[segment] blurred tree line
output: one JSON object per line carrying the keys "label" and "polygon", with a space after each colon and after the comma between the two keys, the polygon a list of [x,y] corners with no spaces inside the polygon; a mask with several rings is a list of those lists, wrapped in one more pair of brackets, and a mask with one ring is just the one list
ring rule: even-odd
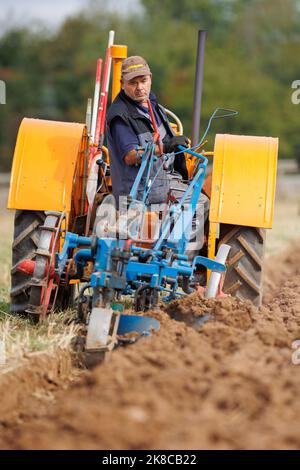
{"label": "blurred tree line", "polygon": [[0,105],[0,169],[6,171],[10,169],[18,126],[24,116],[58,120],[84,122],[87,98],[93,96],[96,59],[100,56],[104,59],[109,29],[116,30],[116,43],[128,45],[129,55],[142,55],[149,61],[153,74],[153,87],[161,103],[178,114],[183,121],[186,133],[190,134],[194,83],[197,31],[202,28],[208,31],[206,47],[202,121],[201,130],[203,132],[211,112],[218,106],[239,110],[238,117],[215,122],[209,136],[212,148],[214,132],[280,136],[280,157],[294,157],[294,148],[299,142],[300,107],[291,103],[292,82],[300,78],[297,58],[300,50],[300,0],[180,0],[141,0],[144,12],[137,14],[134,10],[123,16],[108,11],[103,0],[94,0],[87,10],[67,19],[56,33],[43,30],[33,31],[28,28],[12,29],[0,37],[0,78],[6,82],[7,105]]}

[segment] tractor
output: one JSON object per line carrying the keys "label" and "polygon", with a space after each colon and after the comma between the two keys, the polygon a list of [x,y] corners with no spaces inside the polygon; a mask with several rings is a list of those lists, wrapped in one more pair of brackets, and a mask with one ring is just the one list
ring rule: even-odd
{"label": "tractor", "polygon": [[[213,150],[207,150],[206,131],[202,139],[181,150],[185,156],[189,177],[187,193],[191,196],[191,207],[188,231],[201,190],[210,198],[209,219],[205,225],[204,244],[194,260],[189,260],[185,253],[188,238],[182,230],[182,208],[185,196],[178,204],[170,203],[162,217],[148,210],[145,200],[152,183],[147,180],[142,200],[138,199],[136,189],[143,175],[147,177],[154,158],[155,140],[149,142],[144,150],[141,167],[128,199],[128,210],[131,217],[124,230],[114,203],[109,167],[109,153],[105,145],[105,116],[108,97],[110,74],[112,68],[112,101],[120,91],[121,63],[127,56],[127,46],[113,44],[114,36],[111,32],[106,53],[103,81],[100,89],[102,60],[98,59],[93,108],[89,99],[85,123],[60,122],[28,118],[24,118],[19,128],[12,166],[8,208],[15,210],[11,279],[11,313],[26,314],[39,321],[54,309],[64,309],[73,304],[77,286],[79,291],[76,299],[79,319],[87,325],[86,351],[110,351],[121,341],[131,341],[134,336],[150,334],[151,330],[159,328],[158,321],[146,315],[132,315],[123,313],[123,297],[132,296],[135,312],[151,310],[162,296],[167,301],[186,295],[200,288],[206,297],[214,297],[220,292],[250,301],[257,307],[261,306],[262,297],[265,230],[272,227],[274,207],[278,145],[278,138],[220,134],[216,135]],[[167,110],[174,130],[179,135],[183,134],[183,127],[179,117]],[[212,115],[209,125],[214,118],[237,114],[230,110],[217,109]],[[153,225],[157,228],[155,237],[148,235]],[[206,172],[209,161],[213,164],[211,173]],[[162,155],[162,166],[169,156]],[[110,221],[111,213],[116,220]],[[176,230],[177,239],[172,238]]]}

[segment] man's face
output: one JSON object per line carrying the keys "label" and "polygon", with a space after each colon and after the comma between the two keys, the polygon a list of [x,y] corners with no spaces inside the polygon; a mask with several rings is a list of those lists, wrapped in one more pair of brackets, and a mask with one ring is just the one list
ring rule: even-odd
{"label": "man's face", "polygon": [[152,75],[145,75],[139,76],[131,79],[131,80],[121,80],[122,88],[129,97],[140,104],[146,104],[147,100],[148,100],[151,89],[152,79]]}

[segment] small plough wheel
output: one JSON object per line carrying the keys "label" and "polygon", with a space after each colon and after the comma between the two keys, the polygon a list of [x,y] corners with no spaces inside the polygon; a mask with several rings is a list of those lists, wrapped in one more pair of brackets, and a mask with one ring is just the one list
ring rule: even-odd
{"label": "small plough wheel", "polygon": [[159,294],[157,289],[156,288],[152,288],[148,285],[142,285],[136,290],[134,298],[134,308],[136,312],[142,311],[145,312],[150,310],[156,307],[158,303],[159,299]]}

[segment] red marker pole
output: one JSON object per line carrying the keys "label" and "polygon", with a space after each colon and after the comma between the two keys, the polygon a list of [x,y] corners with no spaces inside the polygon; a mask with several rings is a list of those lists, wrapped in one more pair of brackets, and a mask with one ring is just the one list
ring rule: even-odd
{"label": "red marker pole", "polygon": [[99,168],[97,164],[98,157],[101,157],[102,152],[101,148],[103,144],[106,113],[111,67],[112,58],[111,57],[111,47],[114,41],[114,31],[110,31],[104,67],[104,73],[100,96],[96,122],[95,133],[93,144],[90,149],[89,158],[89,165],[87,187],[86,191],[88,204],[88,208],[86,226],[86,234],[88,234],[93,204],[97,189]]}

